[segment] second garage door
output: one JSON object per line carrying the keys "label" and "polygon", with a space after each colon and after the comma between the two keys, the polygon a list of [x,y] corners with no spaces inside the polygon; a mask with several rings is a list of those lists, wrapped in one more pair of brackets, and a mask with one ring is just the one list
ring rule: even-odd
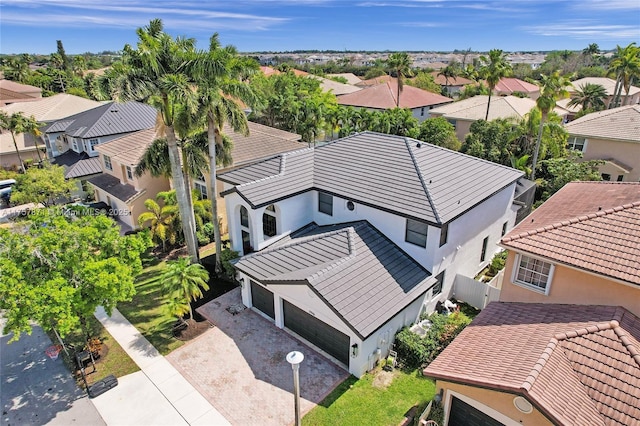
{"label": "second garage door", "polygon": [[455,397],[452,398],[448,425],[453,426],[504,426],[502,423],[496,420],[491,417],[459,399]]}
{"label": "second garage door", "polygon": [[284,325],[291,330],[328,353],[340,361],[347,365],[349,364],[349,355],[350,337],[339,331],[290,303],[285,300],[283,301],[284,319]]}
{"label": "second garage door", "polygon": [[275,318],[274,301],[274,297],[273,293],[260,285],[253,281],[250,281],[251,286],[251,290],[252,304],[253,306],[273,319]]}

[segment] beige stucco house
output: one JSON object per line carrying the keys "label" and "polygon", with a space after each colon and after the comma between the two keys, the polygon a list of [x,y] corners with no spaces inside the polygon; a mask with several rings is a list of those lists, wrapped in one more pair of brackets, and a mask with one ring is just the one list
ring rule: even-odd
{"label": "beige stucco house", "polygon": [[[572,95],[577,90],[587,84],[594,84],[604,86],[607,96],[605,103],[608,108],[613,99],[616,82],[614,79],[603,77],[584,77],[586,78],[579,79],[572,82],[572,88],[568,89]],[[632,105],[640,103],[640,88],[632,85],[630,87],[628,99],[626,96],[626,92],[623,87],[621,94],[622,98],[620,105]]]}
{"label": "beige stucco house", "polygon": [[0,107],[18,102],[23,102],[32,101],[42,98],[42,88],[24,84],[5,79],[0,79]]}
{"label": "beige stucco house", "polygon": [[569,134],[568,144],[569,148],[581,151],[584,160],[604,160],[604,164],[599,167],[603,180],[631,182],[640,182],[640,128],[638,124],[640,117],[640,105],[629,105],[588,114],[567,124],[566,129]]}

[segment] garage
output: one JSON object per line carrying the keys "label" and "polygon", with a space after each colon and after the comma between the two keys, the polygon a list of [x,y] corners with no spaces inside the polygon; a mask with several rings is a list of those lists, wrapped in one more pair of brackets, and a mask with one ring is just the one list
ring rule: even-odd
{"label": "garage", "polygon": [[254,307],[268,316],[273,319],[275,319],[274,301],[274,297],[273,293],[252,280],[250,281],[251,291],[251,296],[252,306]]}
{"label": "garage", "polygon": [[504,426],[502,423],[461,400],[453,396],[452,399],[448,424],[451,426]]}
{"label": "garage", "polygon": [[284,326],[320,348],[346,365],[349,365],[349,357],[350,337],[290,303],[285,300],[283,301],[284,319]]}

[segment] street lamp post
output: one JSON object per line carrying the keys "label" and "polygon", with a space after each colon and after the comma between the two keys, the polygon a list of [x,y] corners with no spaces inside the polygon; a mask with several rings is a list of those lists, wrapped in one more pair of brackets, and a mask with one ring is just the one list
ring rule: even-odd
{"label": "street lamp post", "polygon": [[293,370],[294,384],[294,393],[295,415],[295,426],[301,426],[300,409],[300,400],[299,377],[299,367],[300,363],[304,360],[304,356],[301,352],[293,351],[287,354],[286,359],[291,365]]}

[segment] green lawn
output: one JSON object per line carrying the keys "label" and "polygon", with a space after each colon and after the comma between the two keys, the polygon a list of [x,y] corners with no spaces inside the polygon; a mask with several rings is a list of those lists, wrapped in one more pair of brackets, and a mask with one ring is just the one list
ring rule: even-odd
{"label": "green lawn", "polygon": [[145,259],[145,269],[135,280],[136,293],[131,302],[125,302],[118,304],[118,309],[150,342],[161,354],[166,355],[184,343],[176,339],[172,336],[172,326],[176,321],[176,317],[168,314],[165,310],[166,298],[161,291],[160,279],[167,262],[160,262],[156,259]]}
{"label": "green lawn", "polygon": [[377,369],[371,373],[364,376],[359,380],[352,376],[341,384],[320,404],[303,417],[302,424],[308,426],[333,425],[398,425],[402,420],[406,412],[416,405],[422,410],[435,395],[435,383],[431,380],[423,377],[420,370],[415,370],[409,373],[395,370],[392,382],[386,388],[374,385],[376,376],[381,370]]}

